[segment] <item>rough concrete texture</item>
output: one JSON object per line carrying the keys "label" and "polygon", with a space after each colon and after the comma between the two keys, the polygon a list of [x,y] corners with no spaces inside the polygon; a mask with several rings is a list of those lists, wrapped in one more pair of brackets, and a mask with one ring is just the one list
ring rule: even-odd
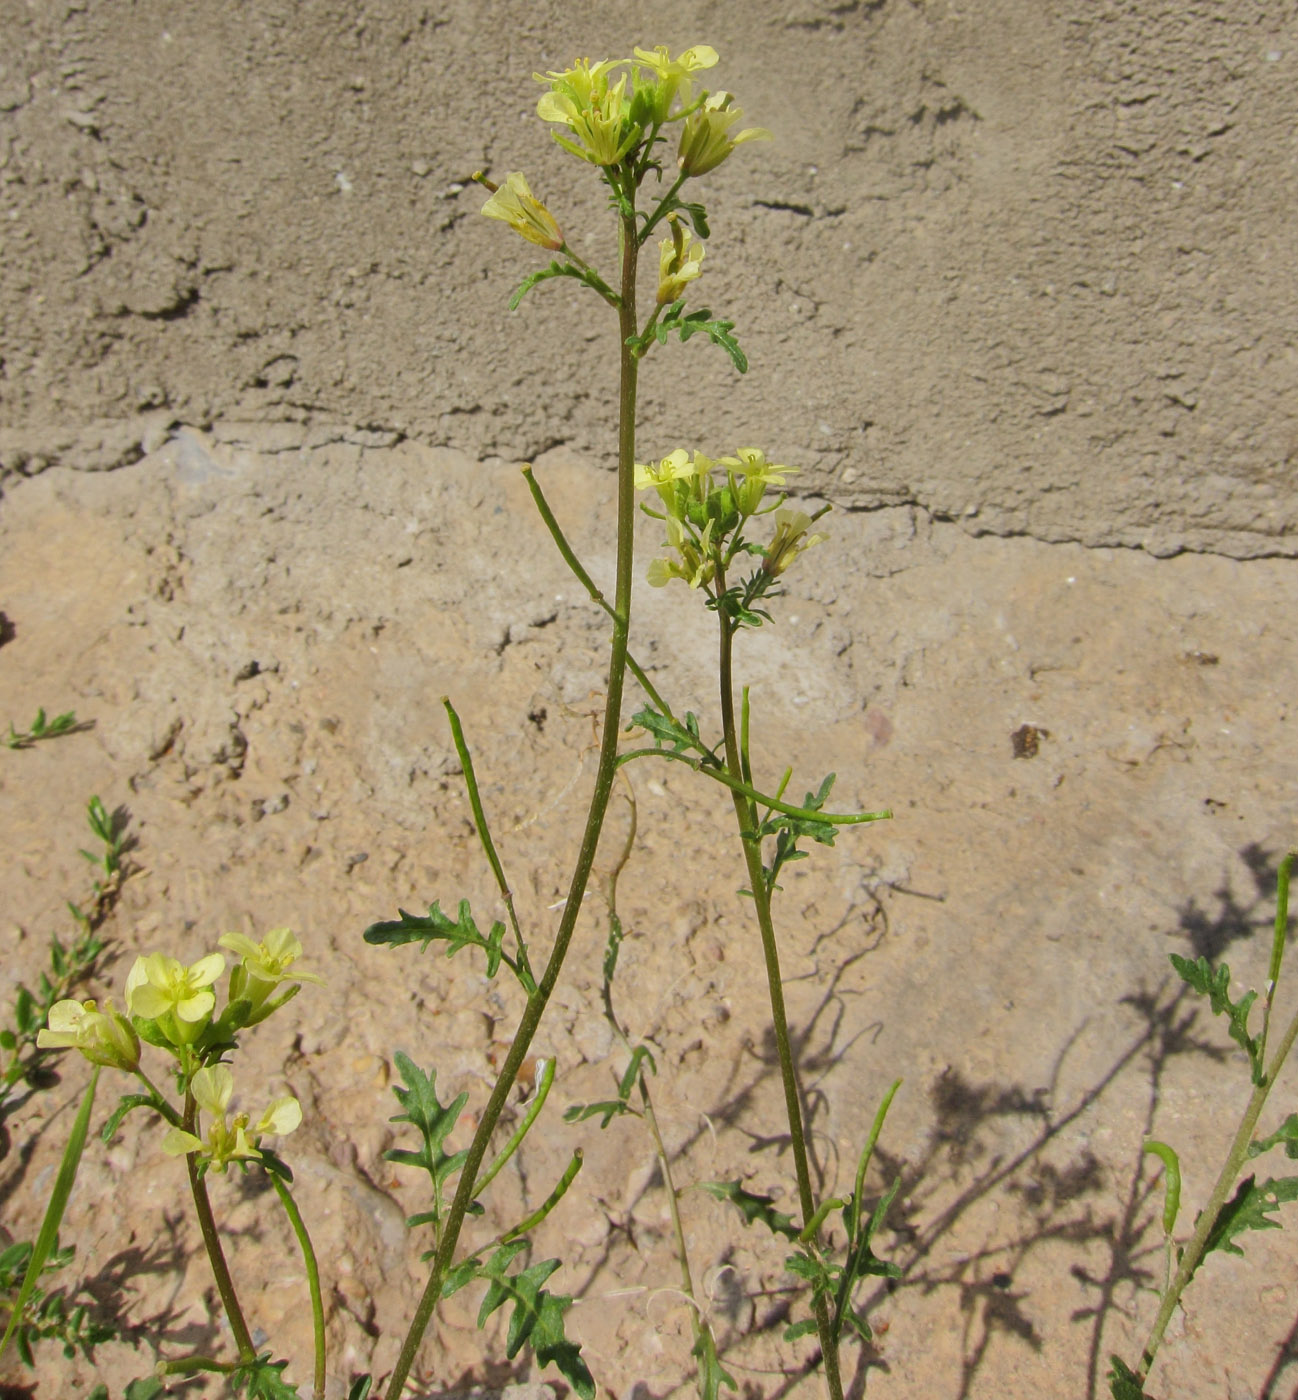
{"label": "rough concrete texture", "polygon": [[532,119],[534,71],[642,43],[712,42],[723,55],[717,76],[776,137],[704,180],[718,216],[702,287],[736,321],[754,366],[746,388],[707,346],[650,367],[642,398],[648,443],[756,441],[815,470],[813,484],[847,505],[914,504],[974,531],[1246,556],[1293,552],[1298,504],[1298,16],[1268,0],[836,0],[768,0],[724,6],[607,3],[593,16],[553,0],[268,4],[0,0],[0,459],[21,472],[50,459],[95,468],[140,455],[121,423],[148,409],[201,427],[220,417],[341,421],[481,454],[528,458],[558,444],[604,456],[611,389],[589,291],[552,284],[508,318],[499,309],[538,252],[480,219],[472,171],[524,169],[590,259],[611,263],[596,189]]}

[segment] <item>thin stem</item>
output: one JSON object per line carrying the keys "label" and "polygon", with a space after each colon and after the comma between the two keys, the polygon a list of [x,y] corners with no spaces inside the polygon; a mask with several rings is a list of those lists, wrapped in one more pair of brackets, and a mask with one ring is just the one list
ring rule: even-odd
{"label": "thin stem", "polygon": [[507,1143],[479,1178],[476,1189],[479,1194],[499,1173],[517,1151],[540,1112],[547,1098],[555,1076],[556,1062],[554,1057],[540,1059],[536,1066],[536,1088],[523,1118]]}
{"label": "thin stem", "polygon": [[387,1400],[398,1400],[441,1292],[442,1281],[452,1262],[466,1214],[476,1194],[476,1179],[498,1120],[560,974],[579,918],[615,776],[628,648],[633,576],[635,423],[638,360],[628,342],[636,333],[636,279],[638,248],[633,201],[621,210],[622,278],[618,310],[620,359],[618,462],[618,537],[615,592],[606,697],[598,765],[584,832],[553,947],[536,990],[529,995],[513,1041],[469,1147],[429,1275],[388,1384]]}
{"label": "thin stem", "polygon": [[318,1264],[306,1226],[292,1196],[287,1187],[277,1174],[268,1171],[268,1176],[281,1202],[296,1236],[302,1252],[307,1275],[312,1312],[314,1348],[313,1400],[323,1400],[326,1381],[326,1346],[325,1323]]}
{"label": "thin stem", "polygon": [[1185,1247],[1170,1287],[1166,1292],[1142,1354],[1138,1375],[1142,1383],[1148,1375],[1176,1306],[1206,1252],[1208,1240],[1245,1161],[1260,1116],[1274,1082],[1298,1035],[1298,1013],[1286,1030],[1262,1084],[1254,1088],[1233,1140],[1224,1165],[1206,1205],[1198,1218],[1191,1240]]}
{"label": "thin stem", "polygon": [[[732,781],[731,792],[762,942],[774,1033],[777,1047],[803,1223],[812,1223],[816,1211],[801,1109],[801,1096],[795,1068],[783,994],[781,972],[754,801],[738,789],[743,771],[735,713],[733,677],[733,637],[736,629],[724,613],[719,613],[720,644],[719,657],[720,700],[727,769]],[[813,1310],[822,1351],[826,1382],[831,1400],[844,1400],[838,1355],[827,1301],[823,1294],[814,1293]],[[717,592],[725,593],[724,572],[718,569]],[[814,1233],[809,1243],[816,1249],[818,1242]]]}
{"label": "thin stem", "polygon": [[1262,1028],[1259,1041],[1258,1056],[1259,1063],[1264,1062],[1273,1003],[1280,973],[1287,939],[1288,907],[1290,881],[1292,868],[1298,856],[1298,852],[1288,852],[1280,863],[1277,879],[1277,910],[1274,925],[1272,948],[1268,971]]}
{"label": "thin stem", "polygon": [[893,815],[890,809],[864,813],[831,813],[783,802],[779,797],[772,798],[725,770],[686,754],[658,748],[627,751],[619,757],[620,766],[636,759],[653,757],[684,763],[695,771],[711,778],[730,789],[733,794],[762,804],[772,811],[795,817],[823,822],[834,825],[852,825],[890,819]]}
{"label": "thin stem", "polygon": [[[655,1113],[645,1073],[640,1069],[636,1077],[645,1120],[649,1128],[668,1200],[682,1282],[682,1290],[690,1303],[691,1325],[696,1347],[704,1333],[711,1335],[709,1326],[703,1319],[694,1288],[686,1241],[679,1209],[679,1194],[675,1186],[670,1159]],[[611,923],[610,941],[604,964],[603,997],[605,1017],[613,1032],[630,1057],[634,1054],[628,1033],[618,1018],[613,1005],[612,985],[622,933],[617,907],[617,886],[619,878],[633,851],[638,827],[638,807],[629,779],[625,779],[630,815],[627,834],[621,851],[608,876],[606,893]],[[706,1357],[700,1357],[701,1369],[706,1363]]]}
{"label": "thin stem", "polygon": [[[564,560],[593,601],[612,617],[616,617],[615,611],[577,558],[535,478],[532,466],[528,464],[521,469],[539,512]],[[675,718],[666,702],[658,692],[634,657],[628,652],[627,667],[660,712],[670,719]]]}
{"label": "thin stem", "polygon": [[[192,1152],[185,1155],[192,1195],[199,1224],[213,1274],[242,1363],[250,1363],[256,1360],[256,1353],[231,1277],[220,1240],[204,1177],[200,1172],[198,1153]],[[186,1132],[194,1133],[197,1122],[197,1106],[192,1091],[186,1091],[183,1127]]]}
{"label": "thin stem", "polygon": [[156,1087],[142,1069],[137,1065],[134,1071],[135,1076],[141,1081],[149,1092],[153,1100],[153,1107],[170,1123],[174,1126],[182,1126],[182,1118]]}
{"label": "thin stem", "polygon": [[491,835],[482,803],[470,752],[465,740],[460,719],[449,698],[444,696],[443,703],[449,719],[453,740],[461,765],[479,838],[496,880],[507,910],[517,947],[517,971],[526,990],[530,992],[535,989],[535,981],[527,954],[527,948],[516,915],[511,888],[506,878]]}
{"label": "thin stem", "polygon": [[670,200],[678,193],[688,176],[682,172],[659,202],[657,206],[646,222],[638,237],[640,247],[648,240],[656,226],[668,211],[667,207]]}

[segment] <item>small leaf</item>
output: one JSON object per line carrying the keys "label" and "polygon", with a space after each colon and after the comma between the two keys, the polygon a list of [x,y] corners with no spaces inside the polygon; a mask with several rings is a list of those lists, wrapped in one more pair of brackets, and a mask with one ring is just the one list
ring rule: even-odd
{"label": "small leaf", "polygon": [[664,343],[668,335],[674,331],[684,344],[695,334],[705,334],[713,342],[725,350],[740,373],[746,373],[749,363],[733,334],[734,322],[714,319],[709,309],[699,309],[687,314],[683,313],[684,302],[673,303],[654,329],[658,342]]}
{"label": "small leaf", "polygon": [[1234,1242],[1237,1236],[1247,1230],[1280,1229],[1281,1221],[1270,1218],[1283,1202],[1298,1200],[1298,1177],[1271,1179],[1258,1186],[1252,1176],[1242,1180],[1233,1198],[1223,1206],[1207,1238],[1204,1255],[1215,1249],[1242,1256],[1244,1251]]}
{"label": "small leaf", "polygon": [[245,1386],[248,1400],[297,1400],[299,1393],[297,1387],[284,1381],[281,1374],[287,1365],[287,1361],[271,1361],[269,1353],[264,1353],[254,1361],[237,1367],[231,1375],[231,1389],[236,1396],[243,1395]]}
{"label": "small leaf", "polygon": [[460,900],[457,919],[453,921],[442,911],[436,901],[431,905],[427,916],[416,916],[399,909],[399,920],[378,922],[367,928],[363,936],[365,941],[373,945],[399,946],[413,942],[421,942],[425,950],[432,941],[448,942],[447,956],[451,957],[466,946],[482,949],[487,956],[487,975],[492,978],[496,975],[503,957],[502,948],[505,931],[504,923],[493,921],[489,934],[484,936],[474,922],[468,900]]}
{"label": "small leaf", "polygon": [[1110,1370],[1107,1377],[1110,1385],[1112,1400],[1151,1400],[1144,1391],[1139,1377],[1116,1355],[1110,1355]]}
{"label": "small leaf", "polygon": [[356,1378],[347,1393],[347,1400],[368,1400],[373,1380],[368,1372]]}
{"label": "small leaf", "polygon": [[123,1095],[101,1130],[101,1140],[106,1145],[110,1144],[121,1122],[130,1111],[138,1107],[154,1106],[154,1100],[151,1095],[143,1094]]}
{"label": "small leaf", "polygon": [[475,1258],[471,1258],[452,1268],[444,1275],[441,1293],[442,1298],[448,1298],[479,1276],[481,1269],[481,1261]]}
{"label": "small leaf", "polygon": [[1285,1146],[1285,1155],[1292,1159],[1298,1159],[1298,1114],[1291,1113],[1284,1121],[1276,1132],[1264,1139],[1252,1141],[1248,1149],[1248,1157],[1255,1157],[1269,1150],[1278,1144],[1283,1142]]}
{"label": "small leaf", "polygon": [[613,1118],[627,1114],[640,1115],[624,1100],[619,1099],[593,1102],[589,1104],[574,1104],[564,1111],[563,1118],[564,1122],[581,1122],[598,1115],[602,1115],[601,1129],[607,1128]]}
{"label": "small leaf", "polygon": [[792,1324],[784,1330],[783,1337],[785,1341],[794,1341],[804,1336],[814,1334],[817,1330],[817,1321],[813,1318],[808,1318]]}
{"label": "small leaf", "polygon": [[[512,295],[508,304],[511,311],[516,310],[526,295],[542,282],[558,277],[572,277],[586,284],[608,300],[611,292],[601,281],[593,271],[579,268],[572,264],[564,264],[554,261],[546,267],[530,274],[521,282]],[[615,296],[612,304],[618,304]]]}
{"label": "small leaf", "polygon": [[1229,997],[1230,975],[1229,967],[1224,963],[1214,969],[1205,957],[1200,957],[1194,962],[1172,953],[1170,959],[1179,976],[1196,991],[1209,997],[1211,1008],[1214,1014],[1227,1014],[1229,1022],[1229,1034],[1248,1054],[1251,1065],[1253,1082],[1261,1085],[1263,1073],[1260,1041],[1248,1034],[1248,1020],[1250,1009],[1257,996],[1256,991],[1250,990],[1236,1003]]}
{"label": "small leaf", "polygon": [[154,1400],[165,1393],[165,1385],[158,1377],[149,1377],[136,1379],[127,1384],[124,1394],[124,1400]]}
{"label": "small leaf", "polygon": [[511,1360],[524,1343],[529,1342],[540,1365],[554,1364],[582,1400],[594,1400],[595,1388],[593,1378],[580,1354],[580,1347],[566,1338],[563,1319],[572,1302],[572,1297],[552,1295],[540,1286],[562,1264],[556,1259],[542,1261],[513,1276],[506,1273],[509,1264],[528,1244],[523,1240],[515,1240],[497,1250],[480,1274],[490,1282],[479,1312],[478,1326],[482,1327],[493,1312],[508,1300],[514,1304],[507,1331],[506,1355]]}
{"label": "small leaf", "polygon": [[706,1321],[701,1321],[699,1333],[691,1352],[699,1361],[698,1373],[700,1400],[719,1400],[720,1387],[724,1385],[737,1392],[738,1386],[732,1375],[723,1368],[718,1355],[714,1336]]}
{"label": "small leaf", "polygon": [[447,1154],[443,1147],[444,1140],[452,1130],[468,1099],[467,1091],[445,1106],[438,1100],[435,1089],[436,1071],[431,1069],[426,1076],[408,1056],[399,1051],[394,1056],[394,1062],[407,1088],[394,1087],[393,1091],[403,1111],[391,1118],[390,1122],[408,1122],[419,1128],[424,1140],[422,1150],[393,1149],[384,1153],[385,1159],[400,1164],[418,1167],[428,1172],[436,1187],[440,1188],[446,1179],[463,1164],[465,1153]]}
{"label": "small leaf", "polygon": [[776,1210],[774,1197],[756,1195],[745,1190],[739,1180],[727,1182],[701,1182],[698,1187],[717,1199],[730,1201],[743,1214],[746,1224],[761,1223],[774,1233],[796,1241],[799,1231],[791,1217]]}
{"label": "small leaf", "polygon": [[706,761],[716,762],[715,755],[701,741],[697,716],[692,712],[687,712],[684,725],[646,705],[632,717],[631,727],[639,726],[653,737],[658,747],[670,746],[671,750],[676,753],[694,750],[704,755]]}

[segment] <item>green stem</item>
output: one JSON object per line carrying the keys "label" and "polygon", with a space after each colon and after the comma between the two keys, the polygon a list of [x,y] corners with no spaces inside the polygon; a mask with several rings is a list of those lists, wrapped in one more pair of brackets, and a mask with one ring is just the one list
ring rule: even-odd
{"label": "green stem", "polygon": [[442,700],[451,727],[453,742],[459,758],[478,834],[507,910],[517,947],[517,972],[525,988],[529,993],[535,989],[535,981],[528,958],[526,945],[516,915],[512,892],[494,845],[482,803],[470,752],[465,740],[460,719],[449,698],[444,696]]}
{"label": "green stem", "polygon": [[281,1202],[301,1248],[307,1275],[312,1312],[314,1348],[313,1400],[323,1400],[326,1381],[326,1344],[324,1312],[317,1259],[305,1224],[293,1198],[287,1187],[277,1174],[268,1171],[268,1176]]}
{"label": "green stem", "polygon": [[1192,1237],[1182,1253],[1178,1268],[1166,1293],[1143,1351],[1138,1376],[1142,1383],[1148,1375],[1176,1306],[1206,1252],[1208,1239],[1246,1160],[1258,1121],[1274,1082],[1298,1035],[1298,1013],[1286,1030],[1262,1083],[1254,1088],[1233,1140],[1224,1165],[1205,1207],[1199,1216]]}
{"label": "green stem", "polygon": [[[203,1175],[199,1172],[199,1157],[195,1151],[186,1155],[186,1163],[197,1217],[212,1271],[242,1363],[250,1363],[256,1360],[256,1352],[233,1283],[224,1254]],[[197,1105],[191,1091],[186,1091],[183,1129],[194,1134],[197,1123]]]}
{"label": "green stem", "polygon": [[835,813],[797,806],[768,796],[730,773],[689,755],[665,749],[630,750],[619,757],[619,765],[641,758],[655,757],[684,763],[695,771],[711,778],[730,789],[733,794],[762,804],[772,811],[799,818],[818,821],[834,825],[852,825],[890,819],[893,815],[890,809],[864,813]]}
{"label": "green stem", "polygon": [[536,1087],[523,1118],[505,1146],[481,1175],[475,1190],[480,1194],[499,1173],[519,1148],[543,1107],[553,1083],[556,1070],[556,1062],[553,1056],[536,1061]]}
{"label": "green stem", "polygon": [[636,277],[638,254],[634,206],[621,211],[622,277],[618,310],[620,357],[618,464],[618,537],[615,592],[605,708],[598,765],[585,828],[555,941],[537,989],[529,995],[515,1036],[467,1152],[427,1282],[418,1303],[387,1388],[386,1400],[399,1400],[419,1346],[441,1294],[442,1282],[452,1262],[467,1211],[475,1196],[476,1180],[495,1128],[561,972],[580,914],[615,776],[628,648],[633,576],[635,422],[638,361],[627,341],[636,335]]}
{"label": "green stem", "polygon": [[161,1093],[141,1068],[137,1065],[134,1071],[135,1075],[147,1089],[153,1100],[153,1107],[168,1123],[178,1127],[183,1126],[181,1116]]}
{"label": "green stem", "polygon": [[[803,1222],[813,1222],[816,1212],[801,1109],[801,1096],[795,1068],[783,994],[779,955],[762,857],[755,801],[740,790],[743,769],[735,713],[733,678],[733,640],[735,628],[724,614],[719,613],[720,640],[719,663],[720,704],[725,748],[732,797],[761,937],[771,1010]],[[813,1296],[813,1309],[821,1347],[827,1386],[831,1400],[844,1400],[837,1349],[827,1299],[818,1293]],[[725,592],[724,573],[718,570],[717,592]],[[817,1237],[813,1234],[809,1245],[817,1247]]]}
{"label": "green stem", "polygon": [[236,1370],[242,1363],[224,1363],[212,1358],[200,1355],[188,1357],[159,1363],[157,1369],[160,1376],[180,1376],[206,1373],[229,1374]]}
{"label": "green stem", "polygon": [[[536,506],[562,557],[578,580],[586,589],[590,598],[611,617],[616,618],[616,613],[576,556],[534,475],[533,467],[528,463],[522,470]],[[627,666],[648,697],[667,718],[674,720],[674,715],[633,656],[628,651]]]}
{"label": "green stem", "polygon": [[640,247],[648,240],[656,226],[668,211],[667,207],[668,203],[678,192],[685,182],[688,176],[682,173],[659,202],[657,206],[646,222],[638,237]]}

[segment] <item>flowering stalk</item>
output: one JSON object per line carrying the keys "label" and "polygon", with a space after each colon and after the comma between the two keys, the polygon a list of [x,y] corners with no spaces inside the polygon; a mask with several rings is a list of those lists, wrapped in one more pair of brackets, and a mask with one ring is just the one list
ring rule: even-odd
{"label": "flowering stalk", "polygon": [[582,839],[555,941],[537,988],[529,996],[517,1030],[462,1167],[426,1285],[417,1306],[386,1391],[387,1400],[399,1400],[420,1343],[440,1297],[443,1280],[453,1261],[464,1219],[476,1192],[478,1175],[495,1128],[558,979],[581,910],[615,776],[628,650],[633,575],[635,424],[639,356],[633,343],[637,333],[636,278],[639,250],[632,180],[610,172],[610,183],[625,202],[619,210],[622,265],[618,310],[620,338],[618,462],[618,539],[611,640],[602,735],[594,787]]}
{"label": "flowering stalk", "polygon": [[[774,1033],[776,1041],[798,1189],[801,1219],[809,1224],[817,1217],[802,1115],[801,1096],[793,1055],[784,1000],[778,947],[772,919],[770,890],[763,865],[756,802],[733,787],[731,793],[762,943]],[[733,781],[742,782],[747,776],[747,745],[741,747],[736,724],[733,683],[733,640],[739,624],[719,609],[719,688],[726,768]],[[831,1400],[844,1400],[837,1344],[834,1336],[828,1302],[822,1293],[813,1295],[813,1311],[821,1347],[825,1378]],[[726,592],[724,565],[719,565],[715,584],[718,596]],[[806,1243],[815,1249],[819,1232],[818,1228]]]}

